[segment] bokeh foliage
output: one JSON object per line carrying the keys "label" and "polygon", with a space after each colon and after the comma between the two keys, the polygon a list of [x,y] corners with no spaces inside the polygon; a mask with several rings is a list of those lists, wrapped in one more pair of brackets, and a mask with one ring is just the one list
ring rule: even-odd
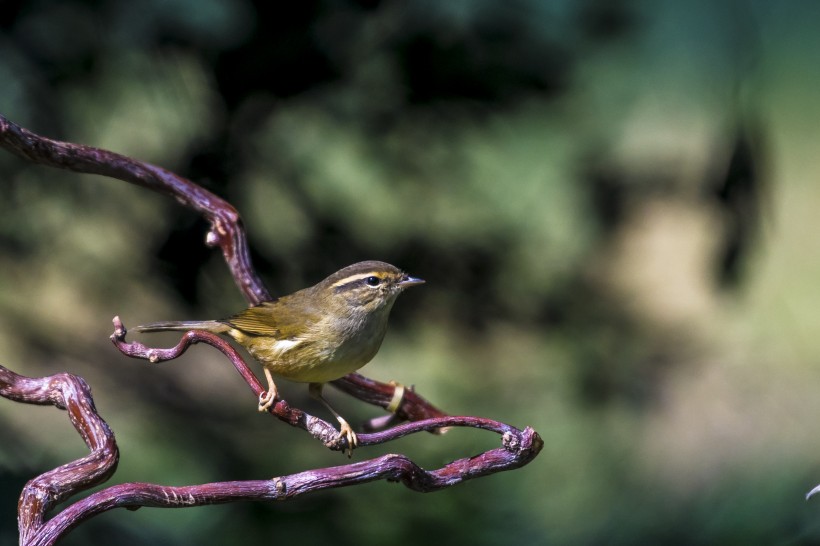
{"label": "bokeh foliage", "polygon": [[[170,168],[226,197],[242,212],[259,270],[277,295],[296,290],[357,259],[386,259],[429,281],[400,298],[383,351],[363,373],[410,384],[446,410],[535,426],[547,444],[539,458],[526,468],[425,497],[382,482],[285,503],[109,513],[80,527],[65,544],[117,541],[124,544],[227,544],[273,540],[296,543],[413,544],[435,539],[450,544],[815,543],[820,537],[820,507],[801,498],[820,478],[820,443],[816,434],[820,307],[816,130],[820,9],[806,3],[481,0],[469,2],[330,0],[282,4],[262,1],[10,0],[0,10],[0,110],[11,120],[47,136],[104,147]],[[120,182],[37,167],[0,153],[0,363],[27,375],[76,372],[92,384],[99,409],[116,433],[123,457],[115,480],[182,484],[271,476],[344,462],[296,430],[255,414],[253,400],[227,363],[203,346],[170,364],[151,366],[119,356],[107,340],[115,313],[129,325],[156,320],[221,317],[244,305],[218,253],[203,247],[205,223],[167,199]],[[25,479],[85,452],[63,416],[50,409],[3,404],[0,432],[0,540],[16,541],[15,500]],[[428,467],[496,445],[490,436],[460,429],[442,437],[418,436],[355,454],[359,458],[400,450]],[[283,384],[285,398],[318,413],[301,386]],[[368,418],[374,411],[330,393],[348,416]]]}

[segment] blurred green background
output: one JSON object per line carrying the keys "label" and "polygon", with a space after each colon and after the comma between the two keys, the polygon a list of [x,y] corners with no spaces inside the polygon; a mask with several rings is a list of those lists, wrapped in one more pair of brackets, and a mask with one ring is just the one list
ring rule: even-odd
{"label": "blurred green background", "polygon": [[[249,503],[181,510],[113,511],[80,526],[64,544],[229,544],[258,542],[404,545],[436,540],[446,544],[814,544],[820,542],[820,503],[802,498],[820,479],[820,365],[820,191],[816,137],[820,110],[820,3],[754,1],[434,1],[322,0],[284,4],[247,0],[5,0],[0,11],[0,112],[36,133],[113,150],[167,167],[227,198],[243,215],[258,269],[275,295],[301,288],[356,260],[386,259],[429,282],[399,299],[383,350],[362,372],[374,378],[411,384],[446,412],[487,416],[540,432],[546,448],[530,466],[424,496],[385,482],[321,493],[282,504]],[[99,411],[115,431],[122,455],[113,483],[143,481],[177,485],[268,477],[347,462],[301,432],[256,413],[253,396],[217,351],[198,345],[177,361],[154,366],[118,355],[108,339],[114,314],[130,326],[155,320],[213,318],[231,314],[245,305],[218,252],[204,248],[205,222],[165,197],[121,182],[34,166],[3,152],[0,156],[0,363],[24,375],[76,372],[91,383]],[[0,542],[16,542],[15,503],[25,480],[87,452],[62,412],[4,401],[0,403]],[[499,445],[497,436],[456,429],[442,438],[426,434],[355,452],[355,460],[401,451],[428,468]],[[328,397],[354,422],[380,413],[328,388]],[[279,385],[288,401],[322,416],[302,385]],[[175,336],[154,335],[153,344],[172,344]]]}

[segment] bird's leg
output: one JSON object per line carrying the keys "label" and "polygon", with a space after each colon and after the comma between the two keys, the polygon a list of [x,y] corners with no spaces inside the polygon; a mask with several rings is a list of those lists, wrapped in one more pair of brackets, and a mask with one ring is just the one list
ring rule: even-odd
{"label": "bird's leg", "polygon": [[336,417],[340,424],[340,438],[345,436],[348,446],[348,457],[352,457],[352,451],[358,444],[357,435],[345,419],[335,411],[322,395],[324,383],[309,383],[309,393],[311,397],[319,401]]}
{"label": "bird's leg", "polygon": [[278,390],[275,384],[271,373],[268,368],[263,368],[268,382],[268,390],[259,395],[259,399],[258,412],[266,412],[274,403],[278,395]]}

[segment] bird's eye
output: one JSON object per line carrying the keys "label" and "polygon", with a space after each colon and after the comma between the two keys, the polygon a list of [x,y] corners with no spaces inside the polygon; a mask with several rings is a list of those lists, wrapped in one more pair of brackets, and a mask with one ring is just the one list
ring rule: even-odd
{"label": "bird's eye", "polygon": [[366,284],[369,286],[374,287],[378,286],[381,282],[381,278],[374,276],[370,276],[365,279]]}

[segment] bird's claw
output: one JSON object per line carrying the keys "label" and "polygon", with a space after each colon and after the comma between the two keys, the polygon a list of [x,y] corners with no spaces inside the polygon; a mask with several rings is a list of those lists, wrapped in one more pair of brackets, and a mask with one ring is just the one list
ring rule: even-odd
{"label": "bird's claw", "polygon": [[259,397],[258,412],[267,412],[275,401],[277,393],[271,390],[260,393]]}
{"label": "bird's claw", "polygon": [[345,420],[339,417],[340,424],[341,424],[339,436],[340,441],[343,437],[347,443],[347,454],[348,458],[352,458],[352,450],[358,446],[358,438],[356,434]]}
{"label": "bird's claw", "polygon": [[259,399],[258,412],[267,412],[274,403],[278,395],[278,390],[274,381],[271,373],[267,367],[264,370],[266,378],[268,382],[268,390],[259,394]]}

